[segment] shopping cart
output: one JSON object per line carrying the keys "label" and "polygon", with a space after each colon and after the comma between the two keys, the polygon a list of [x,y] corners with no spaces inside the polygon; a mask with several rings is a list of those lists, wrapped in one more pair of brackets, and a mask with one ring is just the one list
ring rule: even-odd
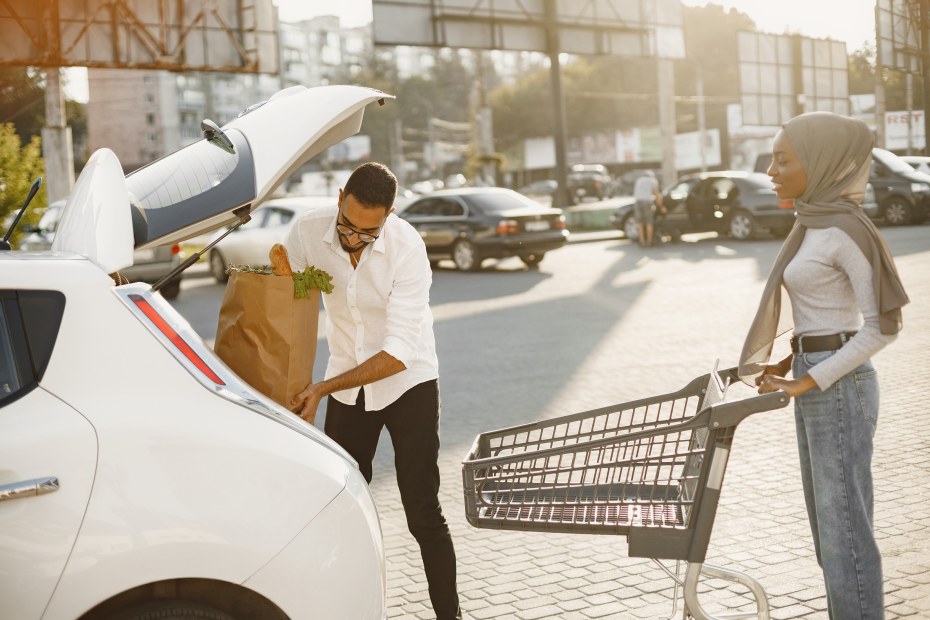
{"label": "shopping cart", "polygon": [[[789,398],[783,391],[726,402],[725,395],[736,369],[715,370],[697,378],[676,392],[478,435],[463,464],[466,517],[471,525],[482,528],[569,533],[626,535],[630,557],[652,558],[675,582],[672,617],[677,613],[680,586],[683,594],[682,618],[712,619],[698,600],[697,589],[701,575],[744,584],[755,600],[755,611],[728,613],[717,618],[752,617],[769,619],[768,599],[760,583],[741,572],[704,564],[736,425],[751,414],[787,406]],[[674,572],[659,560],[678,560]],[[684,578],[679,578],[679,562],[686,563]]]}

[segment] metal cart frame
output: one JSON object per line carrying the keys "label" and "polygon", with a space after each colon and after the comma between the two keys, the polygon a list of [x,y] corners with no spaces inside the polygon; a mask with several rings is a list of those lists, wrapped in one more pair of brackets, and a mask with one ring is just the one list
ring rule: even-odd
{"label": "metal cart frame", "polygon": [[[748,588],[756,603],[755,613],[731,612],[716,618],[751,617],[768,620],[769,606],[763,587],[755,580],[740,572],[704,564],[736,425],[750,415],[787,406],[790,397],[782,391],[729,402],[724,399],[736,369],[715,370],[698,377],[679,391],[534,423],[479,434],[462,464],[467,521],[475,527],[529,531],[626,535],[630,557],[653,558],[675,581],[673,617],[677,610],[678,587],[682,586],[684,601],[682,617],[713,620],[698,600],[697,589],[701,575],[738,582]],[[685,561],[687,567],[683,581],[659,560]]]}

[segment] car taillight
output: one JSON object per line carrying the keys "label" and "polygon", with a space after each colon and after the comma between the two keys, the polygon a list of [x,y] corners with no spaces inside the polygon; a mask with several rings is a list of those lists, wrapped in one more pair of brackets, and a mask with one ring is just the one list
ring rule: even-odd
{"label": "car taillight", "polygon": [[778,206],[781,209],[794,209],[794,203],[793,199],[780,199]]}
{"label": "car taillight", "polygon": [[133,294],[128,297],[155,326],[182,354],[189,361],[208,378],[216,384],[221,385],[226,385],[206,363],[171,326],[168,322],[164,320],[145,298],[140,295]]}
{"label": "car taillight", "polygon": [[521,227],[518,221],[511,219],[501,220],[497,226],[497,233],[500,235],[515,234],[520,232]]}
{"label": "car taillight", "polygon": [[180,254],[181,252],[181,248],[180,244],[174,244],[171,248],[171,254],[173,255]]}
{"label": "car taillight", "polygon": [[557,219],[553,223],[553,228],[561,230],[566,228],[566,219],[564,215],[559,215]]}

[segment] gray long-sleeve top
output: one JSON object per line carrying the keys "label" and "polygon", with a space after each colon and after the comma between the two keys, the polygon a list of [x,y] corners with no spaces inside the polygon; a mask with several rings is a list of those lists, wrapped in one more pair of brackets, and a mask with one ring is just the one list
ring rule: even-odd
{"label": "gray long-sleeve top", "polygon": [[869,359],[886,345],[896,339],[896,335],[883,335],[880,330],[876,298],[872,276],[872,266],[852,239],[840,229],[834,227],[823,229],[808,229],[797,253],[784,270],[784,284],[791,300],[794,322],[794,336],[823,335],[858,330],[857,334],[835,354],[812,368],[809,373],[820,389],[825,389]]}

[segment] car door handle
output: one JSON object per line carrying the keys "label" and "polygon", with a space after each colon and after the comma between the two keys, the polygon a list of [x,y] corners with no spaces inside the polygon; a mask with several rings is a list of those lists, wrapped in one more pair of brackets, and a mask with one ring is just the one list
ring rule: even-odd
{"label": "car door handle", "polygon": [[54,476],[50,476],[1,485],[0,486],[0,501],[11,500],[26,497],[30,497],[47,494],[58,490],[60,486],[58,478]]}

